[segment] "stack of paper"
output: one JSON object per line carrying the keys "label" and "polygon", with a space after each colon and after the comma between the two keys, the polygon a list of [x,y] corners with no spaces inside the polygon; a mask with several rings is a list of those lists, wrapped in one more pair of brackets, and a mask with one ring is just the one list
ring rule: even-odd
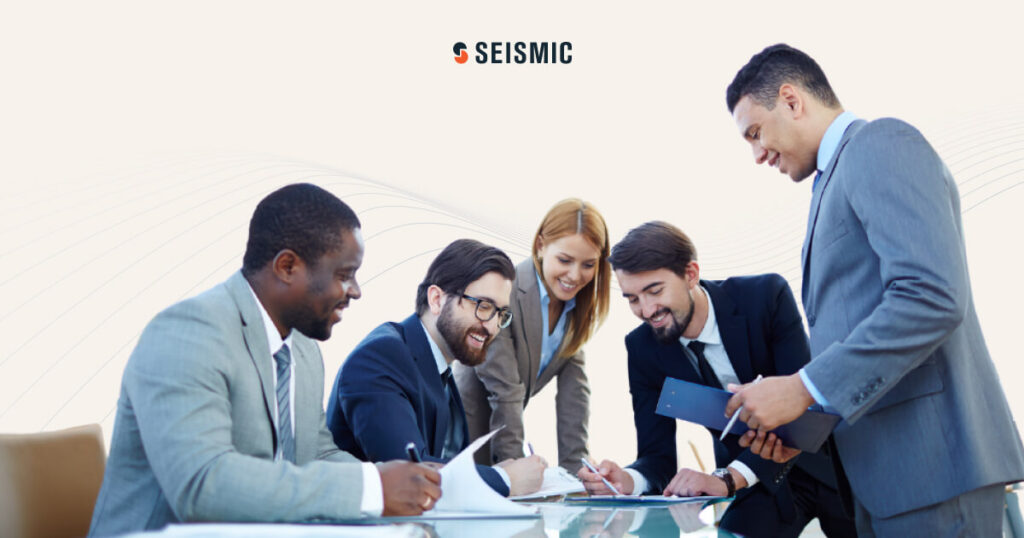
{"label": "stack of paper", "polygon": [[498,494],[486,484],[478,474],[472,454],[491,438],[499,430],[495,430],[477,439],[448,463],[440,470],[442,495],[432,510],[424,513],[423,518],[478,517],[483,515],[502,517],[538,517],[536,508],[517,504]]}
{"label": "stack of paper", "polygon": [[564,495],[586,491],[580,480],[561,467],[550,467],[544,470],[543,482],[540,490],[534,493],[519,496],[509,497],[510,500],[521,500],[536,499],[559,495]]}

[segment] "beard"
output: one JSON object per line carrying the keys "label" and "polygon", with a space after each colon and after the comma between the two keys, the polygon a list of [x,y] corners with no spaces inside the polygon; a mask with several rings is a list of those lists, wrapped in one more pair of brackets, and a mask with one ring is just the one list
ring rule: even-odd
{"label": "beard", "polygon": [[[476,323],[464,324],[455,319],[453,308],[456,301],[448,301],[443,307],[437,322],[437,328],[453,355],[455,359],[467,366],[473,367],[483,363],[486,359],[486,351],[494,337],[484,328],[476,325]],[[472,348],[466,341],[470,334],[476,334],[484,337],[484,345],[479,349]]]}
{"label": "beard", "polygon": [[685,315],[680,312],[664,308],[660,309],[651,316],[645,319],[647,323],[651,324],[651,319],[656,318],[664,313],[670,314],[671,319],[671,323],[661,328],[656,328],[652,327],[656,340],[663,344],[670,343],[678,340],[682,335],[692,319],[695,307],[692,293],[688,293],[690,301],[688,310]]}

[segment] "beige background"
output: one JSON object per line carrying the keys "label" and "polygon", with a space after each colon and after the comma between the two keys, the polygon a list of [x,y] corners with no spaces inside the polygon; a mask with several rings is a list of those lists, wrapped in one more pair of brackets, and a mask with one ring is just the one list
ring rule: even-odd
{"label": "beige background", "polygon": [[[614,241],[645,219],[669,219],[689,232],[698,245],[704,277],[779,271],[799,293],[799,257],[810,187],[768,170],[755,167],[724,106],[724,89],[738,68],[762,47],[782,40],[806,50],[821,63],[846,107],[866,119],[895,115],[918,126],[943,155],[961,187],[972,283],[985,334],[1016,416],[1024,416],[1020,345],[1020,236],[1024,226],[1024,116],[1019,34],[1024,5],[973,1],[947,5],[764,3],[711,7],[680,2],[352,3],[174,2],[5,3],[0,9],[0,337],[0,432],[39,431],[98,421],[110,436],[121,372],[140,330],[156,311],[221,281],[240,266],[248,218],[258,199],[286,182],[312,181],[331,189],[358,210],[368,242],[361,299],[323,348],[329,380],[351,348],[375,325],[411,313],[415,286],[435,253],[455,237],[474,236],[507,249],[516,262],[526,255],[531,235],[548,206],[567,196],[582,196],[604,211]],[[595,456],[629,462],[635,450],[622,338],[637,322],[618,298],[607,323],[587,348],[592,390],[591,449]],[[454,41],[572,41],[571,65],[457,65],[450,54]],[[527,434],[540,452],[555,460],[553,392],[548,390],[527,409]],[[694,439],[712,462],[707,434],[687,427],[680,436]],[[680,462],[694,465],[687,450]]]}

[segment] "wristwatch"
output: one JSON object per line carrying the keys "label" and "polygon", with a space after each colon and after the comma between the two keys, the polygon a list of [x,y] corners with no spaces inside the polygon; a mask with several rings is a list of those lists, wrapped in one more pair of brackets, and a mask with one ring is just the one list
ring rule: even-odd
{"label": "wristwatch", "polygon": [[710,474],[720,479],[727,485],[727,497],[731,497],[734,496],[736,489],[735,482],[731,473],[727,468],[718,468]]}

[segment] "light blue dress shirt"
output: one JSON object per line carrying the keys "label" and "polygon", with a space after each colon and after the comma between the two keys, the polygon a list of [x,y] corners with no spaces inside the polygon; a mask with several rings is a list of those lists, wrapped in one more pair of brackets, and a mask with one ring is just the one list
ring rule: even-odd
{"label": "light blue dress shirt", "polygon": [[540,275],[537,274],[542,316],[542,333],[541,358],[537,376],[539,378],[541,374],[554,357],[562,343],[565,333],[568,315],[575,307],[575,297],[566,302],[554,329],[550,334],[548,334],[550,297]]}
{"label": "light blue dress shirt", "polygon": [[[848,127],[858,119],[853,113],[845,111],[834,119],[826,131],[819,145],[817,156],[817,168],[819,172],[823,171],[834,155]],[[802,367],[798,373],[808,391],[817,403],[821,405],[826,412],[836,412],[835,408],[830,405],[827,400],[814,385]],[[816,189],[818,182],[817,178],[812,186],[812,190]]]}

